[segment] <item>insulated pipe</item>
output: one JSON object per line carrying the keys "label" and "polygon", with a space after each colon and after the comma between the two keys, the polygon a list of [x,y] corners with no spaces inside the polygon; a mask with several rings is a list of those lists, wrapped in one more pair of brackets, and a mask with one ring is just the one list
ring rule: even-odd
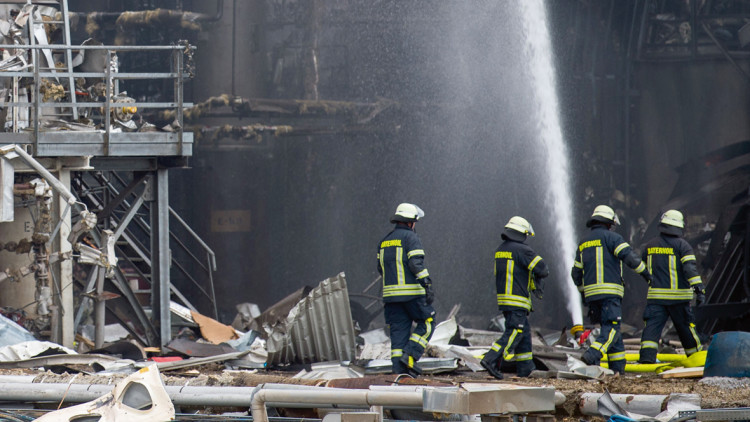
{"label": "insulated pipe", "polygon": [[[28,383],[23,381],[19,382],[0,383],[0,401],[21,402],[60,402],[64,397],[65,403],[80,403],[95,400],[109,393],[115,385],[92,384],[38,383]],[[235,407],[250,407],[254,387],[198,387],[164,386],[174,404],[179,405]]]}
{"label": "insulated pipe", "polygon": [[0,147],[0,155],[6,155],[12,152],[17,153],[24,161],[41,175],[61,196],[65,198],[66,202],[72,205],[76,203],[76,200],[72,193],[55,177],[35,159],[24,150],[15,144],[11,144]]}
{"label": "insulated pipe", "polygon": [[337,405],[360,406],[390,406],[423,408],[423,396],[422,392],[355,390],[331,388],[321,388],[317,390],[304,389],[300,390],[289,390],[269,389],[264,385],[252,396],[251,405],[251,411],[254,422],[269,422],[266,407],[266,402],[292,402],[308,404],[314,406],[333,404]]}
{"label": "insulated pipe", "polygon": [[[422,408],[422,393],[414,390],[408,391],[398,387],[385,391],[353,390],[295,385],[268,384],[257,387],[164,386],[174,405],[199,406],[235,407],[250,408],[256,401],[261,406],[267,422],[266,404],[281,407],[329,407],[340,404],[364,407],[375,405],[385,405],[389,407]],[[59,402],[64,399],[65,403],[81,403],[95,400],[111,392],[115,385],[93,384],[33,383],[34,376],[0,376],[0,401],[13,402]]]}

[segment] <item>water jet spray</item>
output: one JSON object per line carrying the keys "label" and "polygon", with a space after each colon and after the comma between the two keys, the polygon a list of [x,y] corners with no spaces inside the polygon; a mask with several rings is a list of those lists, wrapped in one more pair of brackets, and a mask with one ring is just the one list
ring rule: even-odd
{"label": "water jet spray", "polygon": [[522,20],[526,43],[525,50],[528,59],[527,63],[533,84],[536,106],[538,139],[545,153],[547,174],[547,197],[544,204],[555,217],[555,232],[561,257],[556,268],[558,279],[564,280],[562,288],[566,298],[566,306],[571,315],[573,324],[578,325],[582,324],[582,306],[578,292],[569,275],[573,262],[576,246],[573,225],[573,210],[571,200],[568,150],[563,138],[559,115],[559,110],[552,50],[545,7],[543,0],[525,0],[520,3]]}

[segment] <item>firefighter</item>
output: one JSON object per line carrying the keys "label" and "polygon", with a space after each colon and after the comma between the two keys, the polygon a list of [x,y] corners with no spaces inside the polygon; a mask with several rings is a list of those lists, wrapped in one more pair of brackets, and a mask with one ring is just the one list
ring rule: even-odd
{"label": "firefighter", "polygon": [[[392,370],[394,374],[408,374],[415,376],[421,373],[420,368],[416,365],[433,333],[435,312],[431,305],[434,299],[434,291],[429,273],[424,264],[425,253],[419,238],[414,230],[416,222],[424,216],[424,212],[415,204],[403,203],[398,206],[394,215],[391,219],[391,223],[395,223],[395,228],[383,238],[378,247],[378,271],[382,275],[383,287],[384,313],[386,322],[390,329]],[[414,321],[417,325],[412,333],[412,326]]]}
{"label": "firefighter", "polygon": [[622,262],[650,282],[651,275],[637,254],[623,238],[611,229],[620,223],[617,216],[610,206],[598,205],[586,225],[590,230],[578,247],[571,274],[574,282],[582,296],[582,301],[588,305],[591,322],[600,324],[601,329],[600,334],[582,356],[582,360],[588,365],[598,365],[603,355],[607,355],[610,369],[623,375],[625,366],[625,351],[620,330],[622,320],[621,311],[621,304],[624,293],[624,287],[622,277]]}
{"label": "firefighter", "polygon": [[705,300],[705,289],[697,269],[696,258],[689,243],[683,239],[684,219],[682,213],[676,210],[669,210],[662,214],[658,228],[661,234],[648,242],[643,253],[643,258],[652,277],[647,296],[647,304],[643,316],[645,325],[642,335],[639,363],[656,363],[658,341],[667,319],[671,317],[685,352],[689,356],[701,350],[702,346],[696,331],[690,304],[695,292],[697,305],[701,305]]}
{"label": "firefighter", "polygon": [[525,242],[528,236],[536,235],[530,223],[522,217],[514,216],[508,222],[501,236],[503,241],[495,253],[495,276],[497,304],[505,319],[505,330],[501,338],[496,341],[480,362],[483,367],[495,378],[502,380],[503,376],[499,368],[503,361],[515,360],[517,376],[526,377],[535,369],[532,357],[531,329],[528,322],[528,316],[532,308],[530,293],[534,293],[537,298],[541,299],[543,290],[542,280],[549,275],[546,263]]}

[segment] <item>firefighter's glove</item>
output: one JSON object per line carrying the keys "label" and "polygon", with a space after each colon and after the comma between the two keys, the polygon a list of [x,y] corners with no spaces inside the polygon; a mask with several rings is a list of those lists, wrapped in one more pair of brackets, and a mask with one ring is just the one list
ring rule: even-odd
{"label": "firefighter's glove", "polygon": [[648,270],[644,270],[644,271],[640,273],[640,274],[648,284],[650,286],[652,281],[652,277]]}
{"label": "firefighter's glove", "polygon": [[699,306],[705,303],[706,298],[705,295],[705,290],[697,287],[694,289],[695,293],[696,301],[696,306]]}
{"label": "firefighter's glove", "polygon": [[538,299],[542,300],[543,298],[543,292],[542,290],[537,288],[538,289],[532,290],[532,294]]}
{"label": "firefighter's glove", "polygon": [[431,283],[425,283],[424,287],[425,291],[425,300],[428,305],[431,305],[434,301],[434,291]]}

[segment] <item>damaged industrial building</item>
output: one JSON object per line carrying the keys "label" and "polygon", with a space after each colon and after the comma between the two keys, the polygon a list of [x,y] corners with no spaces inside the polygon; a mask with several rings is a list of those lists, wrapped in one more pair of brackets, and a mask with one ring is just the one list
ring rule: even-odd
{"label": "damaged industrial building", "polygon": [[[750,0],[717,0],[0,0],[0,421],[328,421],[438,420],[499,421],[750,420],[750,118]],[[674,224],[691,251],[680,259],[667,247],[655,253],[671,256],[669,277],[677,287],[681,265],[694,261],[687,325],[673,315],[655,341],[644,334],[646,311],[659,288],[645,274],[656,273],[646,245],[663,234],[664,223]],[[590,293],[600,287],[576,286],[576,268],[584,268],[584,238],[603,216],[621,241],[616,250],[621,316],[610,340]],[[534,251],[522,303],[529,323],[517,325],[503,309],[499,278],[513,282],[513,267],[499,276],[497,262],[509,230],[521,230],[525,244]],[[398,341],[388,296],[413,293],[435,313],[408,319],[406,340],[419,344],[416,360]],[[398,245],[397,284],[389,285],[386,247]],[[382,237],[395,226],[409,229],[410,250]],[[617,255],[626,249],[643,261],[627,269]],[[542,259],[550,274],[542,280],[531,272]],[[598,349],[602,359],[590,363],[584,351]],[[528,334],[531,351],[513,342]],[[654,363],[644,357],[644,348],[657,349]],[[491,353],[500,353],[497,366],[486,366]],[[685,346],[684,324],[696,344]],[[624,350],[605,351],[621,338]]]}

